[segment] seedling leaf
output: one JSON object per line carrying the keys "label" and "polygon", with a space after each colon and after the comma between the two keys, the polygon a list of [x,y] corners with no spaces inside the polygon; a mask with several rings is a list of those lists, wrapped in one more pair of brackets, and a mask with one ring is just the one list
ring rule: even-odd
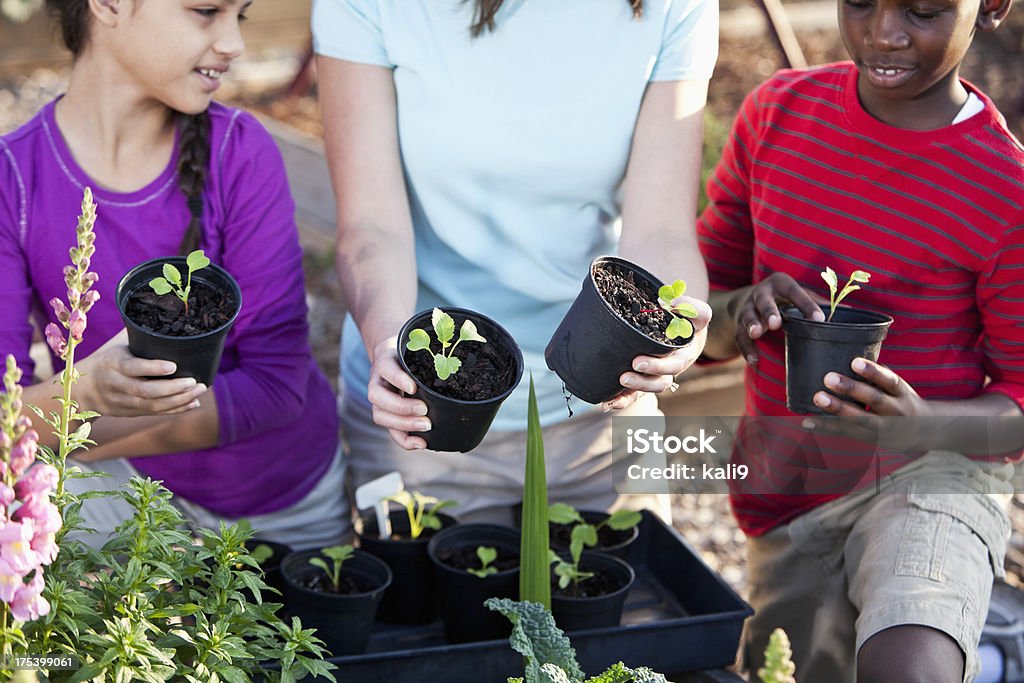
{"label": "seedling leaf", "polygon": [[432,324],[436,335],[443,347],[447,347],[454,336],[455,326],[452,317],[438,308],[434,308],[432,314]]}
{"label": "seedling leaf", "polygon": [[582,522],[583,520],[579,513],[570,505],[563,503],[554,503],[548,506],[548,517],[549,521],[558,524],[569,524],[575,522]]}
{"label": "seedling leaf", "polygon": [[687,338],[693,333],[693,327],[689,320],[685,318],[673,318],[667,328],[665,334],[669,339],[682,338]]}
{"label": "seedling leaf", "polygon": [[675,299],[685,294],[686,288],[686,282],[680,279],[678,279],[670,285],[665,285],[659,288],[658,296],[665,304],[669,304]]}
{"label": "seedling leaf", "polygon": [[452,374],[458,371],[461,366],[461,359],[454,357],[449,358],[442,355],[434,355],[435,366],[435,370],[439,379],[446,380]]}
{"label": "seedling leaf", "polygon": [[204,268],[210,265],[210,261],[204,254],[203,250],[195,250],[187,255],[186,260],[187,265],[191,273]]}
{"label": "seedling leaf", "polygon": [[481,546],[477,548],[476,553],[481,562],[483,567],[486,567],[492,563],[497,557],[497,552],[494,547]]}
{"label": "seedling leaf", "polygon": [[162,295],[170,293],[172,289],[171,285],[163,278],[155,278],[150,281],[149,285],[157,295]]}
{"label": "seedling leaf", "polygon": [[170,263],[164,263],[162,269],[163,274],[165,279],[170,283],[180,286],[182,281],[180,271]]}
{"label": "seedling leaf", "polygon": [[460,330],[459,341],[474,341],[486,343],[487,340],[479,334],[475,325],[471,320],[465,320]]}
{"label": "seedling leaf", "polygon": [[613,530],[622,530],[634,527],[641,521],[642,517],[640,512],[633,510],[620,509],[610,515],[605,524]]}
{"label": "seedling leaf", "polygon": [[838,282],[836,274],[831,267],[826,267],[825,271],[821,273],[821,276],[828,285],[832,291],[836,290],[838,286]]}
{"label": "seedling leaf", "polygon": [[860,270],[855,270],[851,276],[851,281],[855,282],[866,283],[870,280],[870,275],[868,272]]}
{"label": "seedling leaf", "polygon": [[413,330],[409,333],[409,339],[407,343],[407,349],[411,351],[429,350],[430,339],[429,336],[425,330],[417,328]]}

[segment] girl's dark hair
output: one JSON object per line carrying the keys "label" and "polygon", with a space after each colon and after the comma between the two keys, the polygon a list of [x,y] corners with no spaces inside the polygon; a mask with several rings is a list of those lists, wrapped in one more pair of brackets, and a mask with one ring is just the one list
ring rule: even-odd
{"label": "girl's dark hair", "polygon": [[[207,175],[210,152],[209,134],[210,124],[208,113],[204,111],[196,115],[179,114],[180,126],[178,175],[180,188],[188,201],[191,219],[179,249],[180,253],[184,255],[198,248],[202,235],[203,192]],[[76,59],[82,53],[88,39],[89,19],[88,0],[47,0],[47,8],[60,26],[64,44]]]}
{"label": "girl's dark hair", "polygon": [[[471,37],[477,37],[486,31],[492,31],[496,28],[494,18],[505,0],[474,0],[475,4],[474,18],[470,28]],[[632,9],[634,18],[639,18],[642,14],[644,0],[626,0]]]}

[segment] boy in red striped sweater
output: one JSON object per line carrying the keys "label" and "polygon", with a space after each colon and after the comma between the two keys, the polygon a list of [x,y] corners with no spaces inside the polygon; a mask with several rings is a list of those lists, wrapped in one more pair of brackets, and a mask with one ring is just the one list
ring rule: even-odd
{"label": "boy in red striped sweater", "polygon": [[[787,416],[780,302],[792,303],[806,315],[822,321],[820,272],[828,265],[844,276],[860,268],[872,272],[871,284],[855,295],[857,305],[895,317],[882,352],[883,366],[858,358],[847,373],[827,375],[814,401],[823,411],[856,422],[891,416],[931,418],[929,425],[957,416],[1021,418],[1024,395],[1024,152],[989,99],[957,74],[975,30],[993,31],[1008,14],[1012,0],[839,0],[840,31],[853,62],[777,74],[745,99],[720,163],[708,185],[709,204],[698,227],[711,282],[714,313],[704,356],[723,359],[740,353],[748,360],[746,410],[749,416]],[[807,488],[797,493],[772,487],[771,479],[806,454],[790,435],[771,434],[758,422],[762,478],[756,491],[733,489],[732,506],[748,538],[750,598],[757,612],[748,625],[744,655],[753,673],[772,629],[781,625],[790,633],[799,680],[819,682],[860,681],[967,681],[978,674],[977,644],[987,610],[994,573],[1000,576],[1009,528],[1010,464],[982,462],[951,451],[948,432],[909,428],[905,451],[877,453],[878,481],[845,494]],[[812,455],[835,474],[851,454],[837,451]]]}

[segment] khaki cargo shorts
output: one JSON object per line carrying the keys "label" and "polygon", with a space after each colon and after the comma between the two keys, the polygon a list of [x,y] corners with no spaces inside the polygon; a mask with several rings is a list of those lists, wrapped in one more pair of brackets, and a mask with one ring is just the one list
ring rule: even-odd
{"label": "khaki cargo shorts", "polygon": [[827,503],[758,538],[748,539],[749,600],[757,612],[747,623],[741,657],[747,670],[754,671],[763,664],[763,652],[773,628],[784,627],[792,642],[797,681],[855,681],[856,652],[873,635],[893,626],[909,624],[926,625],[950,635],[965,654],[965,682],[979,674],[978,641],[987,614],[993,576],[1004,576],[1003,561],[1010,530],[1007,508],[1013,491],[1009,481],[1014,466],[981,464],[956,453],[933,451],[896,472],[883,483]]}

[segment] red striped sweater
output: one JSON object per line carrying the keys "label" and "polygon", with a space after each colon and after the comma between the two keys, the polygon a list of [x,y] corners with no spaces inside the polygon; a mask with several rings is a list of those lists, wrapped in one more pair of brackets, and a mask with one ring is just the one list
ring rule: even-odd
{"label": "red striped sweater", "polygon": [[[869,285],[851,296],[851,304],[892,314],[894,320],[879,361],[895,370],[926,399],[965,399],[986,391],[1002,392],[1024,407],[1024,152],[989,99],[965,82],[986,104],[982,112],[958,124],[925,133],[895,128],[870,116],[856,96],[857,70],[849,63],[839,63],[808,70],[779,72],[745,99],[721,161],[708,184],[709,205],[700,219],[699,234],[713,289],[728,290],[756,283],[775,271],[787,272],[806,288],[828,296],[819,272],[830,265],[843,281],[857,267],[873,273]],[[783,334],[771,333],[758,342],[759,364],[746,369],[746,413],[755,416],[791,416],[786,409]],[[732,504],[742,529],[755,536],[839,495],[827,487],[814,490],[805,474],[800,483],[813,495],[733,495]],[[759,469],[766,490],[783,491],[795,449],[761,434],[755,441],[766,464]],[[832,451],[820,464],[834,472],[846,466],[841,451]],[[894,456],[881,458],[879,474],[891,472],[906,460]]]}

